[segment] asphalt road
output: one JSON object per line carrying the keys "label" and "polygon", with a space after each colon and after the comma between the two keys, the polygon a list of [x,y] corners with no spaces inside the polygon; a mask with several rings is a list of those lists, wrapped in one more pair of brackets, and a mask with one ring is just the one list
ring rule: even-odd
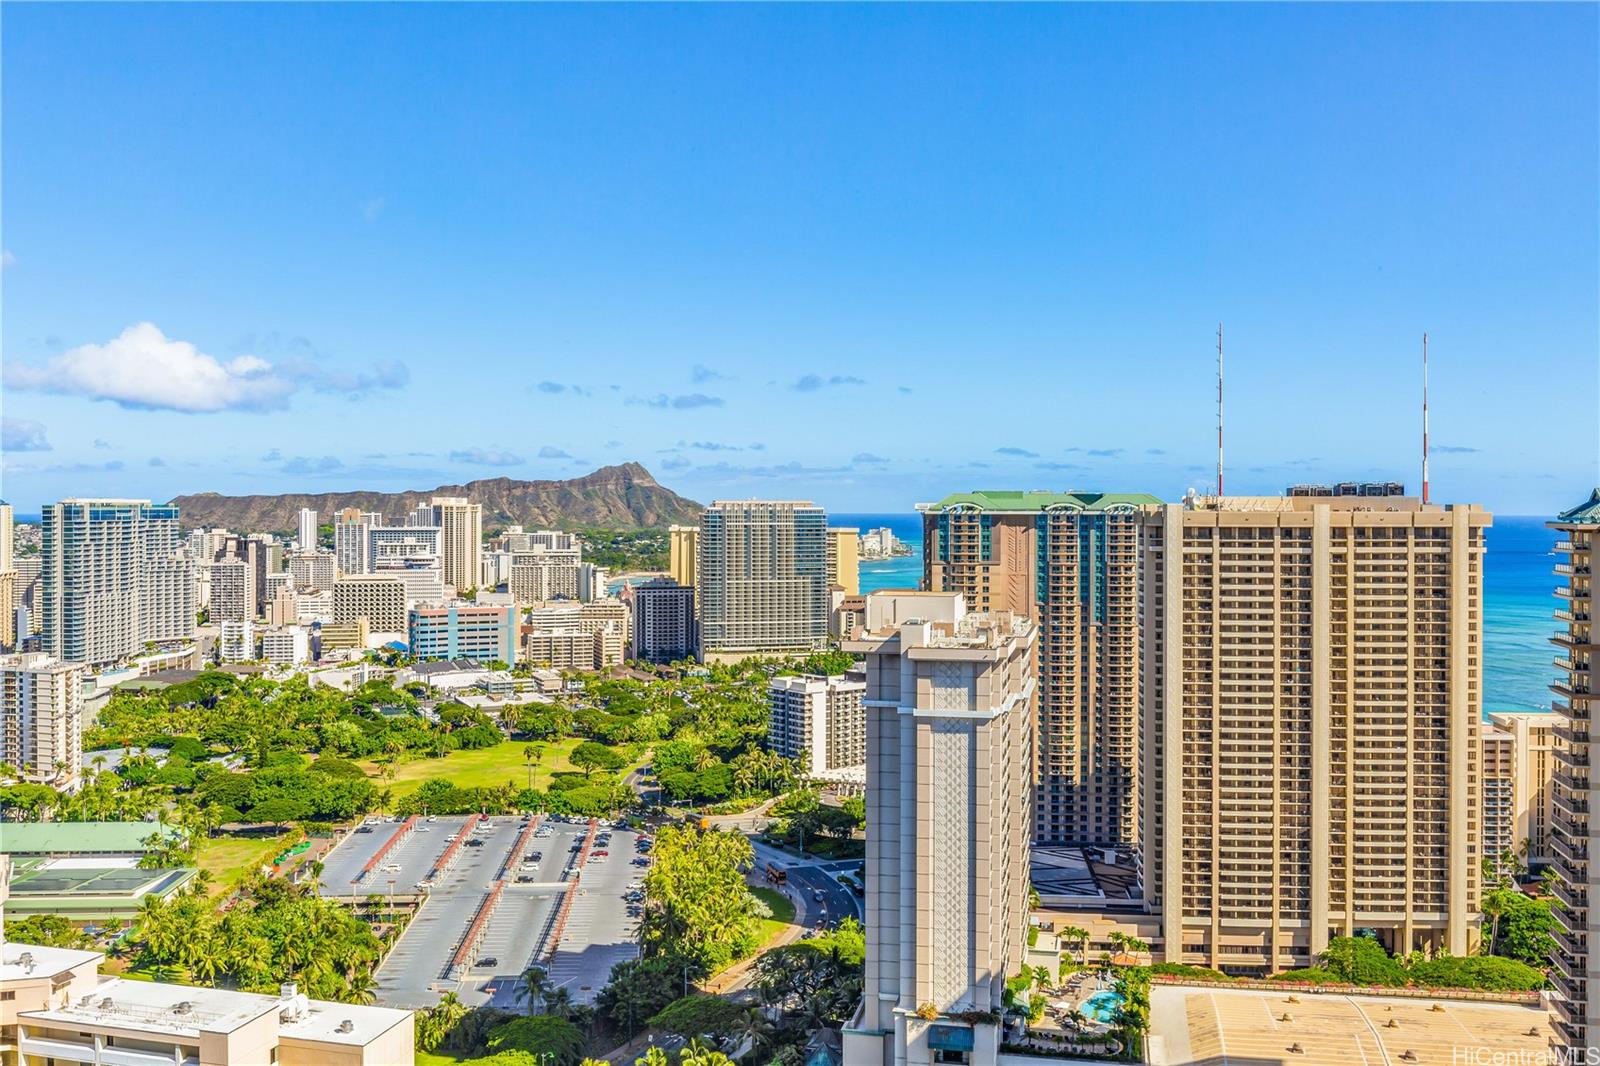
{"label": "asphalt road", "polygon": [[[852,863],[802,860],[752,840],[757,863],[763,869],[769,862],[786,869],[789,884],[798,892],[803,892],[809,908],[820,908],[825,914],[825,921],[829,928],[845,917],[862,918],[862,909],[856,896],[831,876],[829,869],[852,869],[858,864]],[[821,901],[814,898],[819,892],[823,895]]]}

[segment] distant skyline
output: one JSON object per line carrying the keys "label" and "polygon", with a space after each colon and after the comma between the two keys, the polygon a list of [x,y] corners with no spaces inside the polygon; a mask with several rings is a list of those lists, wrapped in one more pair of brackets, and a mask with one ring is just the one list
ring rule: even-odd
{"label": "distant skyline", "polygon": [[1593,5],[1008,6],[8,5],[0,58],[1,495],[25,515],[62,496],[424,489],[488,477],[565,478],[633,459],[686,497],[807,497],[835,511],[888,512],[975,487],[1147,491],[1169,498],[1215,483],[1215,328],[1227,328],[1227,488],[1271,494],[1296,481],[1392,479],[1420,487],[1420,334],[1430,333],[1434,498],[1545,515],[1583,500],[1600,476],[1600,9]]}

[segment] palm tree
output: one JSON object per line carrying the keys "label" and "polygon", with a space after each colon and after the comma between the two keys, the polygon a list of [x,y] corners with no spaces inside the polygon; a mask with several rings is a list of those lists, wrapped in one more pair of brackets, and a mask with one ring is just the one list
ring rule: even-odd
{"label": "palm tree", "polygon": [[544,997],[543,1009],[542,1013],[559,1018],[570,1020],[577,1008],[573,1000],[571,990],[564,986],[552,988]]}
{"label": "palm tree", "polygon": [[1080,961],[1083,966],[1087,967],[1087,949],[1090,938],[1089,932],[1081,927],[1073,926],[1065,926],[1058,933],[1059,939],[1066,943],[1077,943],[1080,947]]}
{"label": "palm tree", "polygon": [[751,1052],[758,1052],[769,1047],[776,1030],[774,1023],[763,1010],[755,1006],[750,1006],[740,1017],[732,1035],[736,1043],[748,1039],[751,1044]]}
{"label": "palm tree", "polygon": [[523,972],[516,994],[519,1001],[527,1000],[529,1007],[529,1013],[532,1014],[536,1005],[543,1007],[555,986],[544,968],[536,965],[531,965]]}

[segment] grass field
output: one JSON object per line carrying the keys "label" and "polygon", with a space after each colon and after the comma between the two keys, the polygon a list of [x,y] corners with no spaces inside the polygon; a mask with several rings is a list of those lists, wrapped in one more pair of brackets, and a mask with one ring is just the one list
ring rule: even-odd
{"label": "grass field", "polygon": [[233,836],[224,834],[203,841],[197,850],[196,865],[210,874],[212,879],[208,887],[208,894],[217,895],[231,891],[252,871],[267,864],[283,850],[298,839],[300,834],[289,832],[274,836]]}
{"label": "grass field", "polygon": [[760,943],[764,947],[782,933],[784,929],[793,924],[796,909],[794,903],[775,890],[762,887],[755,887],[750,890],[772,911],[772,917],[761,919],[759,934]]}
{"label": "grass field", "polygon": [[[518,788],[527,787],[529,776],[524,751],[528,741],[506,741],[491,747],[451,752],[440,758],[412,759],[398,763],[391,787],[397,800],[409,794],[430,778],[443,778],[462,788],[497,786],[509,782]],[[533,787],[545,789],[554,773],[576,770],[567,759],[580,740],[575,737],[542,743],[545,752],[533,771]],[[385,783],[381,764],[368,760],[358,764],[381,785]]]}
{"label": "grass field", "polygon": [[455,1066],[468,1060],[443,1052],[427,1052],[419,1050],[415,1052],[415,1066]]}

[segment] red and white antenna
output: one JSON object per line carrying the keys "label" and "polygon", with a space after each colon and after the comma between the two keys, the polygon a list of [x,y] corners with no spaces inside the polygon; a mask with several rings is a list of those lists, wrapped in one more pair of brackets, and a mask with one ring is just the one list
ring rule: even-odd
{"label": "red and white antenna", "polygon": [[1220,498],[1224,493],[1223,408],[1223,325],[1219,323],[1217,331],[1217,494]]}
{"label": "red and white antenna", "polygon": [[1422,360],[1423,380],[1422,403],[1422,502],[1427,505],[1430,496],[1429,487],[1429,422],[1428,399],[1428,335],[1424,331],[1422,339]]}

